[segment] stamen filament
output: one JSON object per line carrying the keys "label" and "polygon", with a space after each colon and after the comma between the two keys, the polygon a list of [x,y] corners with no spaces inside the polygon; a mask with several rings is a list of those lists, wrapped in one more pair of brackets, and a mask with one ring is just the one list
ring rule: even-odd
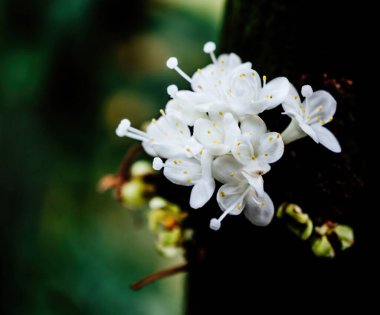
{"label": "stamen filament", "polygon": [[149,137],[148,136],[144,136],[146,137],[140,135],[129,132],[128,131],[125,135],[130,138],[133,139],[144,142],[145,141],[149,141]]}
{"label": "stamen filament", "polygon": [[146,136],[148,135],[144,132],[136,128],[132,127],[131,126],[128,130],[129,132],[134,133],[138,135],[145,136]]}
{"label": "stamen filament", "polygon": [[207,42],[204,46],[203,51],[204,49],[204,52],[210,55],[211,59],[214,64],[217,64],[217,61],[214,52],[216,48],[216,46],[214,42]]}
{"label": "stamen filament", "polygon": [[186,80],[190,83],[192,83],[192,79],[181,69],[178,66],[178,62],[177,58],[173,57],[170,57],[167,61],[167,66],[169,69],[173,69],[179,74]]}
{"label": "stamen filament", "polygon": [[234,210],[236,206],[240,204],[248,193],[250,191],[251,187],[248,187],[245,191],[236,202],[231,205],[228,209],[226,209],[218,219],[214,218],[210,220],[210,228],[214,230],[219,230],[220,226],[221,226],[221,222],[230,212]]}

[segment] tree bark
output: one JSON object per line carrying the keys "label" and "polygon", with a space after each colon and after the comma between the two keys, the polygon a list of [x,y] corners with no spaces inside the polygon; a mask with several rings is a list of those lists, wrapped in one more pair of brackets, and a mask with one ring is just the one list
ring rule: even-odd
{"label": "tree bark", "polygon": [[[360,13],[356,4],[336,3],[327,0],[307,1],[227,0],[220,52],[236,52],[245,61],[251,61],[255,70],[271,79],[277,76],[287,76],[299,91],[303,84],[310,84],[315,90],[324,89],[330,92],[338,101],[338,109],[333,122],[326,126],[339,138],[343,150],[342,154],[335,154],[306,138],[286,146],[283,158],[272,166],[272,170],[265,177],[265,187],[277,207],[283,202],[296,202],[319,223],[329,220],[351,225],[355,231],[356,246],[332,260],[318,259],[311,252],[309,245],[294,236],[275,220],[268,227],[258,228],[249,223],[243,216],[227,218],[218,232],[211,231],[208,227],[210,218],[221,212],[216,204],[192,213],[192,219],[198,224],[195,235],[195,243],[205,253],[202,262],[191,269],[188,278],[186,315],[209,314],[261,314],[261,308],[268,311],[280,309],[297,313],[320,310],[328,312],[334,309],[348,309],[364,298],[358,292],[366,289],[356,282],[367,277],[364,273],[367,260],[368,238],[364,201],[364,146],[361,141],[365,129],[363,121],[364,109],[356,100],[363,99],[365,93],[359,67],[359,61],[353,46],[361,45],[361,30],[358,26],[357,17]],[[279,108],[262,116],[271,130],[282,132],[289,122]],[[308,308],[301,307],[305,302]]]}

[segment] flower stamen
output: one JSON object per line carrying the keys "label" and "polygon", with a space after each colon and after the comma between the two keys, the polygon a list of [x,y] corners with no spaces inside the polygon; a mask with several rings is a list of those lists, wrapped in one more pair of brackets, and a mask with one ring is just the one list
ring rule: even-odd
{"label": "flower stamen", "polygon": [[192,79],[180,68],[178,66],[178,62],[177,58],[173,57],[170,57],[167,61],[167,63],[166,64],[168,68],[174,70],[186,80],[190,83],[192,83]]}
{"label": "flower stamen", "polygon": [[167,88],[167,92],[170,97],[173,98],[175,97],[178,91],[178,87],[176,85],[172,84],[173,85],[169,85]]}
{"label": "flower stamen", "polygon": [[215,43],[210,41],[211,42],[208,42],[204,45],[203,50],[206,53],[210,55],[211,59],[214,64],[217,64],[217,61],[214,52],[216,48],[216,47]]}
{"label": "flower stamen", "polygon": [[117,136],[122,137],[126,136],[127,137],[140,141],[149,141],[149,139],[148,135],[144,132],[138,129],[131,127],[131,122],[127,119],[123,119],[119,124],[116,130],[116,132]]}
{"label": "flower stamen", "polygon": [[[251,187],[248,187],[245,191],[236,202],[235,202],[227,209],[226,209],[218,219],[216,218],[212,218],[210,221],[210,227],[211,229],[216,231],[220,229],[222,220],[232,211],[237,207],[239,211],[240,209],[241,211],[242,203],[244,199],[248,193],[250,191]],[[224,192],[222,192],[223,193],[224,195]],[[224,197],[223,195],[221,196]]]}

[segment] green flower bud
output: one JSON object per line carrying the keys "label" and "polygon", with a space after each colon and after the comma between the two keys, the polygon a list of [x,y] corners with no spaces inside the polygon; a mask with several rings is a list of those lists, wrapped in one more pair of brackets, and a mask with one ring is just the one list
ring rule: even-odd
{"label": "green flower bud", "polygon": [[312,244],[312,249],[315,254],[320,257],[334,257],[336,252],[345,250],[352,246],[354,242],[354,236],[353,229],[346,225],[342,225],[329,221],[319,227],[315,227],[316,236]]}
{"label": "green flower bud", "polygon": [[142,160],[138,160],[140,161],[137,161],[132,164],[130,172],[131,172],[131,177],[143,177],[149,175],[156,174],[157,172],[153,170],[152,165],[150,162]]}
{"label": "green flower bud", "polygon": [[277,214],[277,218],[284,222],[287,228],[294,234],[303,240],[307,240],[311,235],[313,231],[313,223],[308,214],[303,212],[301,208],[298,205],[294,204],[283,203],[278,209]]}
{"label": "green flower bud", "polygon": [[335,252],[331,244],[326,235],[324,235],[319,237],[315,237],[312,241],[312,250],[314,254],[318,257],[331,258],[335,257]]}
{"label": "green flower bud", "polygon": [[347,249],[351,247],[354,243],[354,235],[353,230],[350,226],[344,225],[337,225],[333,230],[334,232],[337,236],[341,244],[341,249],[342,251]]}
{"label": "green flower bud", "polygon": [[128,208],[132,210],[139,209],[147,205],[149,199],[154,192],[154,187],[150,184],[145,183],[141,178],[133,178],[129,181],[124,183],[121,188],[121,200],[123,204]]}
{"label": "green flower bud", "polygon": [[160,197],[153,197],[149,203],[150,210],[148,214],[148,224],[150,229],[156,236],[156,246],[160,254],[166,257],[173,257],[183,252],[182,244],[186,240],[191,239],[192,235],[191,230],[187,229],[183,229],[182,224],[183,220],[186,218],[187,214],[181,211],[180,207],[178,205],[171,203]]}

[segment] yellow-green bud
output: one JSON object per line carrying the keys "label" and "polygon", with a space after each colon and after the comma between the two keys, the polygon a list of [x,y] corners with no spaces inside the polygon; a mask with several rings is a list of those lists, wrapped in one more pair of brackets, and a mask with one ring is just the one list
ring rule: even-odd
{"label": "yellow-green bud", "polygon": [[288,229],[294,234],[303,240],[307,240],[311,235],[313,231],[313,223],[308,214],[303,212],[302,209],[298,205],[294,204],[283,203],[278,209],[277,214],[277,218],[283,221]]}
{"label": "yellow-green bud", "polygon": [[312,240],[312,250],[315,255],[319,257],[330,258],[336,257],[335,256],[335,252],[331,244],[326,235],[322,235],[324,236],[317,237]]}
{"label": "yellow-green bud", "polygon": [[353,230],[350,226],[344,225],[337,225],[333,230],[334,232],[337,236],[340,241],[341,245],[341,250],[345,250],[351,247],[354,243],[354,235]]}
{"label": "yellow-green bud", "polygon": [[157,172],[153,170],[152,165],[150,162],[144,160],[140,160],[133,163],[130,170],[131,174],[131,177],[142,177],[156,173]]}
{"label": "yellow-green bud", "polygon": [[[346,225],[342,225],[329,221],[321,226],[315,228],[316,235],[312,243],[312,249],[315,254],[320,257],[327,257],[331,258],[335,256],[335,252],[345,250],[352,246],[354,242],[354,236],[353,229]],[[332,242],[332,240],[336,240]]]}
{"label": "yellow-green bud", "polygon": [[156,247],[161,254],[167,257],[172,257],[177,255],[183,251],[182,246],[183,242],[190,239],[192,235],[190,230],[186,229],[184,230],[181,224],[187,214],[181,211],[181,208],[177,205],[169,202],[163,198],[159,197],[155,197],[150,200],[149,204],[150,210],[148,214],[148,222],[150,230],[156,235]]}
{"label": "yellow-green bud", "polygon": [[132,210],[135,210],[144,207],[147,203],[150,197],[154,192],[154,187],[151,185],[146,183],[140,178],[133,178],[129,181],[124,183],[121,188],[121,198],[123,205]]}

